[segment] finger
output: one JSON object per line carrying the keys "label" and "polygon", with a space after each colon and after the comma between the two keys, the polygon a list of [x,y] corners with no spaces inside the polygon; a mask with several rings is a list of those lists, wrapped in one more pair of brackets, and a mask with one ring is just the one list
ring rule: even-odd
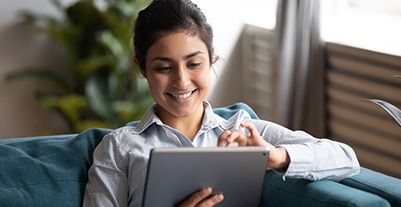
{"label": "finger", "polygon": [[233,142],[237,139],[240,134],[240,132],[238,131],[233,131],[227,136],[226,140],[227,144],[229,144]]}
{"label": "finger", "polygon": [[238,142],[234,141],[234,142],[228,144],[226,147],[236,147],[240,146]]}
{"label": "finger", "polygon": [[242,132],[238,131],[235,131],[233,132],[228,136],[226,140],[227,140],[227,145],[229,145],[234,142],[236,142],[240,145],[238,146],[242,146],[246,145],[247,139],[247,138]]}
{"label": "finger", "polygon": [[223,201],[224,197],[223,194],[219,194],[221,193],[214,195],[211,197],[201,202],[198,206],[201,207],[209,207],[214,206],[222,201]]}
{"label": "finger", "polygon": [[270,147],[272,145],[268,143],[260,136],[260,135],[255,126],[255,125],[248,121],[246,122],[241,123],[241,126],[245,128],[249,131],[249,135],[248,139],[249,139],[248,145],[262,146],[266,147],[266,146]]}
{"label": "finger", "polygon": [[246,128],[249,132],[250,137],[257,136],[259,136],[259,134],[256,128],[251,122],[248,121],[246,122],[241,123],[241,126]]}
{"label": "finger", "polygon": [[199,203],[206,198],[211,195],[212,191],[212,188],[208,187],[207,187],[192,194],[182,202],[180,206],[193,207],[197,205]]}
{"label": "finger", "polygon": [[218,146],[223,147],[221,146],[226,146],[226,141],[227,137],[231,134],[231,131],[230,130],[226,130],[221,134],[220,135],[218,139]]}

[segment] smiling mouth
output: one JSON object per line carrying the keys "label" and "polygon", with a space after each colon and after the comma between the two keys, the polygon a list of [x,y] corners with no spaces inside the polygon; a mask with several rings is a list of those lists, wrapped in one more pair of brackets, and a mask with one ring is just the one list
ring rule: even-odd
{"label": "smiling mouth", "polygon": [[195,90],[184,93],[166,93],[170,96],[175,99],[180,100],[185,100],[192,96],[197,90],[196,88]]}

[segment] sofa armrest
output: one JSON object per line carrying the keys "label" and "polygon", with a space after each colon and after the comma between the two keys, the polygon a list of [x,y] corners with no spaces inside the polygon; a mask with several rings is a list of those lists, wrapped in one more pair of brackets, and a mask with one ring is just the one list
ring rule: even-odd
{"label": "sofa armrest", "polygon": [[361,168],[361,172],[357,175],[345,179],[341,181],[342,184],[366,191],[380,196],[384,198],[389,201],[392,206],[401,206],[401,179],[399,179],[389,176],[383,174],[366,168]]}
{"label": "sofa armrest", "polygon": [[101,140],[105,134],[109,133],[110,129],[97,129],[89,129],[77,135],[58,135],[38,137],[0,140],[0,206],[69,206],[73,207],[82,205],[82,200],[87,180],[87,172],[92,162],[92,153],[96,146]]}
{"label": "sofa armrest", "polygon": [[314,206],[331,207],[344,207],[348,206],[352,207],[363,206],[390,206],[389,202],[383,198],[377,195],[347,186],[337,182],[329,180],[323,180],[314,182],[302,179],[292,179],[286,178],[285,182],[280,175],[272,171],[267,171],[265,176],[262,194],[261,207],[280,206],[284,207],[297,206],[301,206],[310,207]]}

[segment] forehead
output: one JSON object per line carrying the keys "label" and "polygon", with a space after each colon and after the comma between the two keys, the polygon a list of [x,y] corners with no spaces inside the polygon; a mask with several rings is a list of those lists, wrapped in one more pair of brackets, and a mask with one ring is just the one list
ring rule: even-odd
{"label": "forehead", "polygon": [[146,56],[146,59],[149,60],[155,57],[161,56],[165,56],[173,58],[180,58],[185,56],[194,52],[201,51],[204,55],[208,56],[208,52],[207,47],[204,43],[199,37],[198,35],[193,35],[186,32],[178,32],[176,33],[172,33],[161,35],[149,49]]}

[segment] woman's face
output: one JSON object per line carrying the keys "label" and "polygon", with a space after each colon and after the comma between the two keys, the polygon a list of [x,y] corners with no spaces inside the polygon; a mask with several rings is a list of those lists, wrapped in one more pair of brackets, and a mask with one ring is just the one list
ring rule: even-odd
{"label": "woman's face", "polygon": [[151,94],[159,106],[158,113],[172,115],[175,117],[187,117],[203,110],[202,103],[209,90],[210,80],[210,67],[208,50],[206,46],[196,34],[192,36],[185,32],[179,32],[162,36],[150,47],[146,55],[146,70],[144,75],[147,80]]}

